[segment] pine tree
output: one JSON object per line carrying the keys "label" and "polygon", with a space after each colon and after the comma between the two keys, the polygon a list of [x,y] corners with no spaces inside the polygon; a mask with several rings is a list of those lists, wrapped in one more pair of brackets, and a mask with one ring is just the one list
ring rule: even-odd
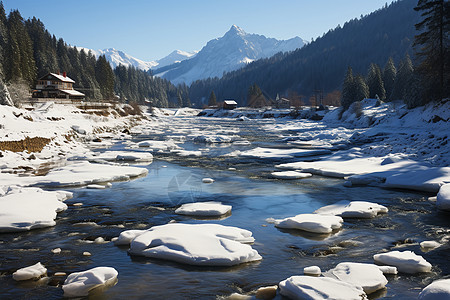
{"label": "pine tree", "polygon": [[6,15],[2,1],[0,1],[0,80],[4,80],[4,66],[5,54],[4,52],[6,47],[7,39],[7,33],[6,24],[7,20]]}
{"label": "pine tree", "polygon": [[211,91],[211,93],[209,97],[208,104],[208,106],[216,106],[217,104],[216,96],[215,95],[214,91]]}
{"label": "pine tree", "polygon": [[391,97],[391,100],[405,100],[405,96],[406,90],[408,87],[408,82],[410,82],[412,74],[413,74],[413,66],[410,58],[409,55],[406,55],[405,59],[401,62],[398,71],[394,85]]}
{"label": "pine tree", "polygon": [[386,93],[386,100],[391,100],[391,96],[395,81],[396,75],[397,75],[397,71],[394,63],[392,57],[390,57],[387,62],[383,70],[383,80]]}
{"label": "pine tree", "polygon": [[442,99],[449,96],[449,88],[450,69],[448,55],[450,55],[450,44],[449,40],[450,24],[450,2],[447,0],[419,0],[417,5],[414,9],[422,12],[423,20],[415,25],[420,34],[416,35],[414,45],[416,48],[416,56],[420,59],[420,63],[417,69],[424,78],[426,86],[426,94],[431,100]]}
{"label": "pine tree", "polygon": [[100,87],[100,91],[102,95],[103,99],[113,99],[114,95],[114,74],[110,65],[106,59],[107,58],[103,55],[98,58],[98,59],[95,65],[95,77]]}
{"label": "pine tree", "polygon": [[348,67],[346,75],[344,80],[343,87],[341,105],[342,105],[344,110],[347,110],[349,107],[355,100],[356,93],[355,92],[355,85],[352,68]]}
{"label": "pine tree", "polygon": [[363,76],[359,75],[358,75],[354,77],[354,83],[355,95],[354,102],[363,100],[364,99],[369,97],[369,88],[366,83]]}
{"label": "pine tree", "polygon": [[370,98],[374,99],[378,97],[380,100],[384,100],[386,94],[383,81],[382,78],[381,72],[379,66],[376,64],[372,63],[369,68],[368,73],[366,78],[366,82],[369,89],[369,98]]}

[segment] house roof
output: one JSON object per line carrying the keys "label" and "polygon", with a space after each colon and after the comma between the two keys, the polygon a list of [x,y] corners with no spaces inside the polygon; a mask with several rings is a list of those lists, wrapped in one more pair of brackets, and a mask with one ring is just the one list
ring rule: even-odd
{"label": "house roof", "polygon": [[62,75],[61,75],[54,73],[48,73],[48,74],[40,78],[39,80],[46,80],[49,75],[53,76],[54,77],[58,80],[63,82],[74,83],[76,82],[67,76],[65,77]]}
{"label": "house roof", "polygon": [[84,96],[86,95],[80,92],[75,90],[71,90],[61,89],[60,91],[64,93],[69,94],[71,96]]}
{"label": "house roof", "polygon": [[233,100],[225,100],[224,103],[228,105],[237,105],[237,102]]}

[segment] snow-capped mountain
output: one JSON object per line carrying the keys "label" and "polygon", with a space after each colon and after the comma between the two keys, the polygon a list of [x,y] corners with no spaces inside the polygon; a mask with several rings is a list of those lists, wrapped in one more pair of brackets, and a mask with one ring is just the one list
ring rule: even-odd
{"label": "snow-capped mountain", "polygon": [[161,68],[171,64],[178,63],[186,59],[191,58],[196,55],[198,51],[189,52],[178,50],[173,51],[172,53],[165,57],[155,61],[143,61],[121,51],[112,48],[101,50],[94,50],[82,47],[78,47],[79,50],[84,49],[86,53],[90,50],[97,57],[104,55],[114,69],[118,65],[131,66],[147,71],[148,69]]}
{"label": "snow-capped mountain", "polygon": [[298,36],[288,40],[279,40],[272,38],[266,38],[265,36],[256,34],[249,34],[234,24],[229,31],[222,37],[209,41],[194,57],[164,68],[155,68],[154,74],[170,80],[174,84],[183,83],[189,84],[193,81],[210,77],[221,77],[224,72],[235,70],[255,60],[263,58],[269,57],[279,52],[285,52],[294,50],[303,46],[306,42]]}

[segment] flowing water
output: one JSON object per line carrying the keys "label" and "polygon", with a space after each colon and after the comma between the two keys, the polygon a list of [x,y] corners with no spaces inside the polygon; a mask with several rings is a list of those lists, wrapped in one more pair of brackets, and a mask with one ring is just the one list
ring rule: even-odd
{"label": "flowing water", "polygon": [[[433,273],[414,275],[401,274],[388,276],[389,282],[386,289],[370,295],[371,299],[387,298],[404,299],[415,299],[421,289],[435,279],[450,275],[450,253],[448,245],[426,253],[422,252],[418,243],[424,240],[440,240],[449,234],[450,219],[448,214],[438,212],[427,194],[370,187],[344,188],[342,180],[315,176],[306,179],[289,181],[270,179],[275,163],[231,157],[219,157],[220,154],[262,146],[284,147],[278,135],[261,129],[261,124],[273,124],[275,120],[262,120],[251,123],[244,123],[229,119],[185,118],[169,120],[152,133],[136,136],[134,140],[157,139],[164,140],[166,136],[194,130],[204,132],[213,128],[237,134],[252,142],[252,146],[235,146],[231,145],[215,146],[194,143],[190,140],[180,145],[188,151],[210,147],[209,156],[184,158],[172,155],[156,154],[153,163],[145,167],[149,170],[148,176],[130,181],[113,183],[111,189],[95,190],[82,188],[70,189],[74,194],[74,198],[66,201],[70,208],[58,215],[56,227],[21,233],[0,234],[0,299],[58,299],[63,297],[61,285],[65,277],[54,276],[55,272],[71,273],[99,266],[112,266],[119,272],[117,285],[102,292],[91,295],[92,299],[211,299],[237,292],[245,293],[262,286],[274,285],[292,275],[301,275],[304,267],[316,265],[325,271],[344,261],[373,263],[372,256],[386,249],[411,250],[425,257],[433,266]],[[107,241],[128,229],[141,229],[168,223],[173,220],[185,223],[213,223],[235,226],[252,231],[256,241],[252,246],[263,257],[262,261],[230,267],[195,267],[166,261],[129,256],[126,247],[116,247],[112,242],[102,243],[92,242],[100,236]],[[389,207],[389,213],[369,220],[345,220],[342,231],[329,235],[318,235],[292,230],[279,230],[265,220],[270,217],[281,218],[309,212],[341,200],[362,200],[375,202]],[[231,215],[222,219],[203,220],[174,214],[175,208],[181,204],[196,201],[220,201],[233,207]],[[15,282],[10,275],[17,269],[34,264],[39,261],[47,267],[49,277],[39,281]],[[202,184],[201,179],[209,176],[215,179],[214,184]],[[50,251],[55,248],[61,248],[62,252],[56,255]],[[123,149],[126,144],[117,144],[113,149]],[[84,251],[90,252],[92,256],[83,256]],[[81,202],[82,206],[72,205]]]}

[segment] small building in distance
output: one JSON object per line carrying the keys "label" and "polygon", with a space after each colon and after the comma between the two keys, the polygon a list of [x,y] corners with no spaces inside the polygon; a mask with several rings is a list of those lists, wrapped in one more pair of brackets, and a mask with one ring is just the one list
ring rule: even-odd
{"label": "small building in distance", "polygon": [[82,93],[73,89],[73,85],[75,81],[68,77],[64,71],[62,75],[54,73],[49,73],[39,79],[37,83],[36,88],[32,93],[32,98],[52,98],[56,99],[79,100],[84,100],[85,94]]}
{"label": "small building in distance", "polygon": [[277,94],[276,98],[274,102],[275,107],[281,109],[289,109],[290,107],[290,100],[285,98],[280,98],[278,94]]}
{"label": "small building in distance", "polygon": [[237,102],[233,100],[225,100],[223,104],[223,109],[232,110],[236,108],[237,108]]}

